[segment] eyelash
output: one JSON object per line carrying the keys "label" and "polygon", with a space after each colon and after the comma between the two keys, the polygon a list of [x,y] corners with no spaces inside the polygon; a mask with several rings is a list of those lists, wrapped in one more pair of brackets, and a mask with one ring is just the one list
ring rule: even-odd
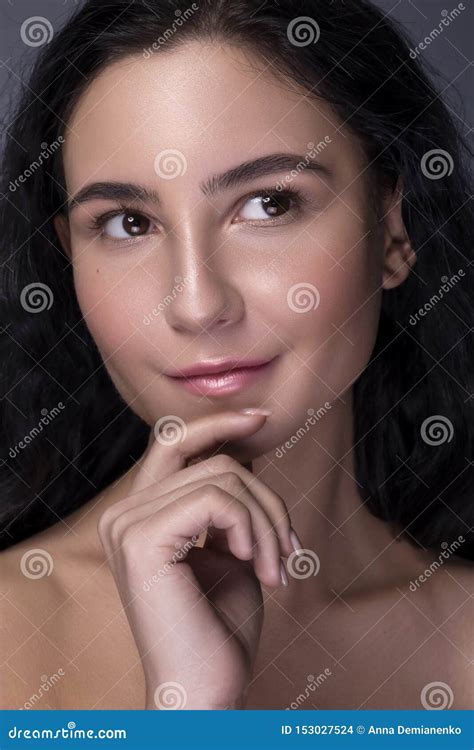
{"label": "eyelash", "polygon": [[[140,235],[126,239],[117,240],[106,235],[104,229],[106,223],[111,219],[124,213],[145,217],[153,224],[153,220],[146,214],[134,208],[119,201],[118,208],[105,212],[96,216],[88,226],[89,231],[98,232],[100,237],[115,244],[128,244],[149,236],[148,234]],[[278,190],[274,187],[270,188],[257,190],[243,198],[243,205],[253,198],[260,197],[275,197],[292,198],[293,205],[284,216],[296,213],[298,216],[311,201],[297,188]],[[273,220],[270,216],[267,220],[261,220],[261,223],[272,226],[278,224],[281,217],[276,217]],[[247,220],[252,225],[260,225],[259,220]]]}

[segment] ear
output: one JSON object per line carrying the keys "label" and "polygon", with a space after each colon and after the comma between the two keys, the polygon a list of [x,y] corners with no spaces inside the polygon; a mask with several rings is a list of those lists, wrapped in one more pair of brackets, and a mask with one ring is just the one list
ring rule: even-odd
{"label": "ear", "polygon": [[383,279],[382,288],[387,289],[395,288],[404,282],[408,276],[417,259],[406,230],[402,216],[403,181],[400,176],[395,188],[384,202],[381,222],[383,226],[384,247],[383,268]]}
{"label": "ear", "polygon": [[59,239],[62,249],[67,256],[70,261],[72,257],[71,253],[69,222],[67,218],[64,214],[57,214],[53,219],[53,223],[54,227]]}

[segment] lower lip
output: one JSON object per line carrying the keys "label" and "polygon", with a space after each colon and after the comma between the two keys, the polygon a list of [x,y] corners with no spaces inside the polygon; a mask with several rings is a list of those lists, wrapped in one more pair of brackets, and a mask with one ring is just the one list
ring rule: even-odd
{"label": "lower lip", "polygon": [[181,385],[184,389],[193,394],[212,396],[223,396],[237,392],[251,385],[255,382],[263,375],[268,372],[275,358],[267,363],[256,367],[238,369],[227,372],[217,373],[213,375],[197,376],[185,378],[171,378],[172,380]]}

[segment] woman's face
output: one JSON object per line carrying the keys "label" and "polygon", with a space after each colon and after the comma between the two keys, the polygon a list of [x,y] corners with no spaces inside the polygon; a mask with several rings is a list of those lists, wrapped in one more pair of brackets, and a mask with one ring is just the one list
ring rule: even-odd
{"label": "woman's face", "polygon": [[[72,258],[78,302],[116,388],[130,405],[151,427],[163,415],[177,415],[185,421],[221,409],[263,406],[274,411],[266,425],[248,440],[257,455],[278,445],[307,419],[307,409],[316,409],[345,392],[369,360],[378,328],[382,288],[399,284],[409,272],[393,236],[402,233],[397,207],[379,221],[368,191],[368,173],[362,148],[328,106],[291,91],[240,51],[195,42],[170,53],[130,57],[105,69],[82,96],[69,123],[64,155],[69,198],[100,182],[69,210],[69,237],[64,219],[56,219],[57,229]],[[164,373],[189,368],[202,360],[275,360],[249,383],[233,391],[193,393]],[[103,193],[112,182],[136,185],[135,196],[106,197]],[[295,172],[280,158],[277,171],[269,165],[271,155],[293,157]],[[247,167],[220,181],[215,177],[256,160],[258,173]],[[308,162],[319,164],[321,169],[301,168]]]}

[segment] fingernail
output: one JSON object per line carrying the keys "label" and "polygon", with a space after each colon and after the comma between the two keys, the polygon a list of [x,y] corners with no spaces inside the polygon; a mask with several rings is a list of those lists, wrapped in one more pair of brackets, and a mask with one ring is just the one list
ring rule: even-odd
{"label": "fingernail", "polygon": [[248,415],[256,414],[260,414],[268,416],[272,414],[273,413],[269,410],[257,408],[245,408],[247,409],[238,410],[243,414],[250,414]]}
{"label": "fingernail", "polygon": [[295,531],[292,527],[290,533],[290,539],[293,547],[297,555],[300,556],[304,555],[303,549],[304,549],[302,544]]}
{"label": "fingernail", "polygon": [[288,586],[288,578],[287,574],[286,569],[283,562],[282,561],[280,562],[281,578],[282,583],[284,586]]}

